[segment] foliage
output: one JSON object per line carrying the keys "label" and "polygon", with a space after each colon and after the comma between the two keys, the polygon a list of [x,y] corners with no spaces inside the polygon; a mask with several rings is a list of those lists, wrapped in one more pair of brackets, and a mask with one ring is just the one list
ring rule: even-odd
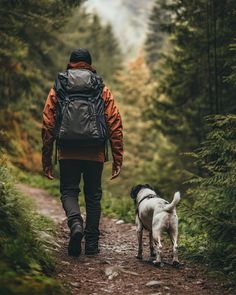
{"label": "foliage", "polygon": [[[153,79],[158,80],[156,89],[153,94],[149,108],[148,114],[154,128],[163,134],[173,148],[168,155],[175,163],[173,171],[173,166],[166,170],[166,175],[175,174],[180,175],[176,180],[176,186],[180,186],[186,177],[183,173],[184,169],[194,172],[192,162],[181,155],[198,147],[207,134],[204,122],[205,115],[235,113],[234,95],[235,91],[235,85],[228,82],[227,77],[231,76],[234,59],[230,45],[233,41],[236,24],[234,15],[236,6],[235,1],[220,1],[216,0],[188,1],[181,0],[165,1],[156,0],[156,5],[151,16],[151,24],[146,44],[147,50],[146,54],[148,62],[153,64]],[[166,34],[169,42],[169,50],[159,53],[158,36],[154,39],[157,26],[160,33]],[[158,54],[158,59],[152,57],[154,53]],[[169,17],[163,19],[163,15],[169,15]],[[166,183],[169,179],[162,178]],[[163,164],[166,168],[165,159]]]}
{"label": "foliage", "polygon": [[[150,80],[149,74],[149,70],[142,56],[140,56],[130,63],[125,70],[119,72],[117,76],[117,84],[114,93],[122,118],[124,130],[124,138],[125,144],[124,148],[125,152],[124,157],[124,163],[120,177],[116,180],[111,182],[107,181],[104,185],[107,191],[112,191],[112,197],[121,199],[121,197],[130,198],[129,193],[131,187],[139,182],[143,182],[145,177],[142,173],[142,166],[144,161],[151,157],[151,146],[152,142],[149,137],[150,122],[144,120],[143,115],[144,110],[147,105],[148,98],[151,92],[153,86]],[[110,173],[110,165],[109,170],[105,169],[105,178],[109,177]],[[129,206],[134,206],[131,202]],[[137,86],[137,81],[139,82]]]}
{"label": "foliage", "polygon": [[49,244],[44,240],[40,238],[40,233],[47,231],[47,235],[51,235],[53,230],[52,224],[41,216],[40,217],[31,209],[31,205],[17,192],[13,185],[13,181],[5,159],[0,159],[0,177],[1,181],[0,186],[0,238],[1,242],[0,249],[0,293],[5,295],[16,294],[64,294],[63,290],[57,282],[50,277],[54,269],[52,258],[50,257]]}
{"label": "foliage", "polygon": [[149,74],[149,70],[141,55],[128,65],[126,71],[120,72],[117,78],[118,85],[117,86],[117,96],[119,97],[120,105],[120,109],[122,116],[124,128],[125,148],[125,158],[123,170],[121,177],[121,185],[127,188],[127,184],[133,185],[135,184],[129,181],[136,178],[136,181],[143,177],[140,174],[143,161],[147,160],[150,155],[148,150],[151,145],[151,141],[148,140],[148,131],[150,127],[150,122],[144,120],[143,113],[148,103],[148,97],[150,96],[153,86]]}
{"label": "foliage", "polygon": [[131,222],[133,223],[135,219],[135,207],[130,197],[126,194],[118,196],[117,195],[113,195],[111,191],[109,191],[105,190],[104,192],[103,190],[102,205],[102,211],[104,215],[114,218],[123,220],[126,222]]}
{"label": "foliage", "polygon": [[49,88],[52,73],[55,69],[56,65],[53,54],[54,44],[58,41],[57,36],[64,22],[67,18],[74,7],[81,3],[77,0],[67,1],[62,0],[56,1],[7,1],[1,0],[0,18],[2,25],[0,31],[2,43],[0,54],[1,71],[0,87],[1,91],[0,96],[0,104],[1,108],[0,117],[0,123],[2,132],[0,144],[8,153],[14,163],[20,167],[32,170],[38,169],[40,158],[39,150],[40,130],[41,125],[38,121],[41,116],[38,107],[43,105],[39,103],[39,97],[46,97],[45,89]]}
{"label": "foliage", "polygon": [[[235,38],[234,34],[236,27],[235,17],[236,1],[203,0],[199,1],[190,1],[178,0],[168,1],[156,0],[150,19],[149,28],[146,43],[146,59],[152,74],[152,79],[156,81],[156,86],[150,100],[147,115],[158,135],[155,143],[157,155],[153,154],[153,161],[143,166],[147,178],[152,183],[159,185],[155,179],[156,175],[164,192],[179,188],[183,193],[188,188],[188,194],[182,199],[181,206],[187,210],[179,208],[180,222],[180,231],[182,235],[182,242],[187,256],[206,263],[211,267],[220,270],[227,274],[231,279],[235,279],[235,150],[235,115],[228,115],[236,112],[234,100],[236,83],[235,74]],[[188,177],[195,175],[190,181],[183,183]],[[159,141],[159,137],[163,137],[163,141]]]}
{"label": "foliage", "polygon": [[[149,183],[160,190],[164,194],[167,199],[171,199],[173,194],[177,189],[181,189],[182,174],[178,171],[182,168],[180,158],[178,160],[176,148],[163,133],[152,128],[152,120],[147,119],[146,112],[152,102],[151,99],[158,82],[154,81],[152,73],[150,68],[145,61],[144,57],[141,55],[127,65],[127,70],[120,72],[117,78],[117,85],[115,94],[119,102],[119,106],[122,116],[124,128],[125,148],[125,159],[120,178],[116,181],[119,191],[116,192],[115,188],[108,184],[106,188],[111,191],[115,197],[119,197],[124,194],[128,199],[131,187],[139,183]],[[175,168],[178,166],[179,170]]]}
{"label": "foliage", "polygon": [[147,63],[150,68],[154,74],[158,67],[158,63],[162,56],[164,51],[169,50],[169,42],[168,38],[170,32],[171,12],[168,8],[171,1],[169,0],[158,0],[154,2],[154,3],[149,19],[147,37],[146,35],[145,50],[146,54],[145,55]]}
{"label": "foliage", "polygon": [[195,224],[195,231],[190,234],[188,229],[188,234],[193,235],[194,240],[189,251],[192,253],[197,253],[198,260],[206,262],[211,266],[219,269],[235,279],[236,263],[236,207],[235,203],[236,187],[236,115],[227,115],[225,116],[220,115],[208,117],[207,121],[210,129],[206,139],[201,146],[192,156],[195,158],[195,162],[201,172],[199,175],[196,175],[188,182],[190,186],[188,193],[193,202],[193,207],[188,208],[192,214],[193,219],[190,221]]}
{"label": "foliage", "polygon": [[[67,59],[72,49],[79,47],[83,47],[88,49],[92,56],[92,61],[94,66],[98,72],[103,78],[106,83],[110,84],[114,84],[114,74],[121,68],[122,64],[122,57],[119,45],[113,34],[111,25],[102,25],[100,20],[97,15],[89,15],[82,9],[76,9],[63,31],[60,38],[64,41],[64,55]],[[60,51],[61,55],[63,52]]]}
{"label": "foliage", "polygon": [[48,77],[48,73],[44,71],[47,67],[53,67],[53,57],[49,53],[55,41],[56,37],[55,33],[63,23],[66,15],[68,16],[73,7],[81,2],[79,1],[66,1],[62,0],[58,1],[10,1],[0,0],[1,8],[0,15],[2,26],[0,31],[2,43],[0,54],[1,72],[0,88],[1,90],[1,99],[0,104],[5,106],[22,98],[29,94],[35,93],[35,87],[43,85]]}

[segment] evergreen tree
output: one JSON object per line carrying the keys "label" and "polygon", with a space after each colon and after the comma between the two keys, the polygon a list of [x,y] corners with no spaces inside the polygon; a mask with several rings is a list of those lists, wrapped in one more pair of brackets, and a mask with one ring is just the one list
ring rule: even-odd
{"label": "evergreen tree", "polygon": [[48,77],[46,69],[51,68],[54,62],[53,56],[48,53],[55,42],[56,35],[56,31],[62,26],[66,16],[71,12],[74,7],[80,4],[79,0],[63,1],[64,0],[56,1],[10,1],[0,0],[1,7],[0,18],[2,24],[0,32],[2,42],[1,45],[0,58],[1,68],[0,72],[1,76],[0,83],[0,105],[8,105],[13,102],[12,107],[20,99],[31,93],[33,89],[43,87]]}
{"label": "evergreen tree", "polygon": [[[111,25],[107,25],[103,26],[98,16],[96,15],[89,15],[82,9],[77,9],[71,17],[63,31],[61,39],[62,39],[65,45],[64,48],[64,55],[68,59],[70,52],[73,48],[85,47],[90,51],[93,58],[93,64],[97,70],[100,75],[104,78],[104,80],[110,84],[114,84],[114,78],[116,73],[122,66],[122,59],[121,50],[119,46],[118,42],[114,36]],[[65,58],[63,62],[66,62]]]}
{"label": "evergreen tree", "polygon": [[[171,48],[167,53],[163,53],[161,60],[158,61],[158,69],[154,74],[154,79],[158,81],[157,87],[152,99],[149,110],[149,117],[153,122],[153,126],[158,130],[163,133],[174,146],[175,154],[180,156],[182,153],[190,151],[197,147],[205,137],[206,131],[204,125],[204,117],[211,114],[223,113],[235,112],[234,96],[235,90],[235,85],[228,83],[226,78],[232,73],[231,64],[233,60],[229,45],[233,41],[236,24],[234,13],[236,6],[235,1],[221,1],[215,0],[193,1],[175,0],[165,5],[161,1],[157,1],[158,5],[161,5],[161,9],[170,15],[170,24],[168,24],[170,34],[168,38],[171,40]],[[189,160],[182,158],[182,165],[187,169],[192,169],[192,164]],[[156,13],[156,18],[152,15],[153,29],[152,33],[154,37],[155,19],[157,27],[161,22]],[[152,44],[149,38],[147,40],[147,46]],[[159,52],[158,45],[155,50]],[[162,32],[167,32],[164,28]],[[150,61],[152,58],[148,54]],[[169,173],[174,173],[170,169]],[[181,165],[178,170],[181,171]],[[155,14],[155,6],[153,14]]]}
{"label": "evergreen tree", "polygon": [[[185,241],[191,256],[206,262],[211,266],[219,268],[235,279],[236,253],[235,242],[236,218],[235,195],[235,172],[236,167],[235,154],[236,122],[234,96],[236,84],[235,73],[235,48],[234,33],[236,29],[236,23],[234,15],[236,7],[235,1],[226,1],[210,0],[194,1],[174,0],[167,5],[161,4],[161,10],[166,10],[171,15],[168,39],[172,47],[157,58],[153,58],[153,76],[157,81],[157,87],[151,99],[148,115],[155,128],[167,140],[167,146],[163,145],[159,150],[159,157],[155,164],[160,174],[161,184],[164,188],[170,178],[173,187],[181,184],[186,177],[184,169],[190,170],[195,176],[183,186],[188,188],[188,198],[183,199],[183,205],[188,207],[184,215],[180,213],[182,234],[186,236]],[[196,150],[192,155],[197,160],[194,166],[193,159],[182,154]],[[162,19],[153,18],[154,24],[159,25]],[[150,174],[150,178],[155,175],[153,167]],[[153,56],[147,52],[147,56],[151,61]],[[160,53],[160,48],[156,44],[156,52]],[[207,116],[209,124],[204,124]],[[147,39],[147,45],[153,44]],[[170,176],[177,176],[175,180]],[[158,149],[158,141],[155,145]],[[163,33],[167,32],[166,28]]]}
{"label": "evergreen tree", "polygon": [[149,19],[148,27],[148,31],[145,44],[146,58],[147,63],[151,69],[155,72],[158,67],[158,62],[161,58],[163,53],[167,50],[169,46],[169,42],[168,38],[170,34],[171,26],[170,27],[171,19],[171,10],[168,8],[170,4],[170,0],[156,0],[152,9]]}
{"label": "evergreen tree", "polygon": [[[175,1],[169,8],[172,12],[172,36],[173,52],[164,58],[165,67],[160,70],[158,78],[160,82],[154,102],[154,110],[150,113],[157,118],[156,126],[161,128],[167,135],[167,132],[174,142],[184,150],[191,148],[199,144],[204,137],[203,122],[203,118],[207,115],[214,113],[225,113],[235,111],[235,107],[233,103],[233,95],[235,88],[222,81],[230,72],[229,57],[230,56],[229,45],[233,39],[236,26],[233,15],[235,7],[235,2],[231,1],[227,2],[215,1],[188,2],[184,1]],[[193,138],[188,144],[181,144],[185,138]],[[173,135],[173,125],[175,126],[175,130],[179,136]],[[164,101],[159,97],[164,94],[166,97]],[[217,27],[217,31],[212,27],[215,23]],[[208,26],[212,28],[210,32]],[[219,94],[224,92],[224,96]],[[226,22],[228,25],[226,29]]]}
{"label": "evergreen tree", "polygon": [[[193,210],[191,215],[195,218],[191,221],[200,229],[198,233],[194,232],[195,242],[192,250],[198,254],[198,259],[201,259],[214,267],[217,267],[235,279],[236,261],[236,206],[235,202],[236,188],[236,152],[235,148],[236,144],[236,115],[230,115],[224,116],[220,115],[208,118],[208,124],[210,127],[210,131],[207,135],[206,139],[198,150],[192,154],[196,160],[196,164],[202,171],[201,175],[196,175],[189,183],[192,187],[188,192],[194,202]],[[198,249],[199,241],[201,241],[201,247]],[[200,238],[204,235],[204,239]]]}

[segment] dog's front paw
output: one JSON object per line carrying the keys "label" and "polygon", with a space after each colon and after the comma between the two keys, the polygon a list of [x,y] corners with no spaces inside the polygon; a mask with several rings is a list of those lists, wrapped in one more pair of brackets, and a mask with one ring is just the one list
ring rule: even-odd
{"label": "dog's front paw", "polygon": [[139,254],[135,256],[136,258],[137,259],[142,260],[143,258],[144,257],[140,254]]}
{"label": "dog's front paw", "polygon": [[154,257],[150,256],[148,260],[148,261],[152,263],[155,259],[157,257]]}

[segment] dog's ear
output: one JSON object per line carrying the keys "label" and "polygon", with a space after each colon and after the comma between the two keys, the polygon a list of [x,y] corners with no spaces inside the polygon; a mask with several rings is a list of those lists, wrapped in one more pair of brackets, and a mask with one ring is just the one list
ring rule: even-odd
{"label": "dog's ear", "polygon": [[135,200],[139,191],[140,190],[142,185],[137,185],[135,186],[131,189],[131,190],[130,194],[131,198]]}
{"label": "dog's ear", "polygon": [[130,192],[130,196],[133,200],[134,199],[136,198],[135,194],[136,186],[132,187],[132,188]]}

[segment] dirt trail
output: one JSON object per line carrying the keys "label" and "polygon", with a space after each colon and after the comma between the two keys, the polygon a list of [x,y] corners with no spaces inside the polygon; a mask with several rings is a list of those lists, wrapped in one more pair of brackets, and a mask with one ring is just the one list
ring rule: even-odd
{"label": "dirt trail", "polygon": [[[73,295],[96,295],[111,294],[115,295],[124,294],[167,295],[178,294],[182,295],[189,294],[201,295],[210,294],[235,294],[234,290],[227,290],[224,286],[222,282],[207,277],[204,269],[187,262],[179,269],[174,268],[167,262],[171,262],[171,253],[169,248],[164,245],[164,255],[166,262],[163,267],[158,269],[147,262],[148,258],[148,241],[146,236],[145,241],[145,257],[146,261],[139,261],[135,259],[136,251],[136,239],[135,226],[131,224],[116,224],[116,221],[108,218],[102,217],[100,247],[101,253],[97,256],[93,258],[87,257],[83,254],[78,258],[72,258],[67,256],[68,231],[64,214],[62,209],[60,203],[43,190],[29,187],[21,184],[17,186],[23,193],[29,196],[36,202],[37,210],[41,213],[51,217],[58,225],[58,234],[57,241],[59,247],[55,254],[57,261],[56,271],[58,279],[65,281],[68,285]],[[151,286],[147,286],[148,282]]]}

